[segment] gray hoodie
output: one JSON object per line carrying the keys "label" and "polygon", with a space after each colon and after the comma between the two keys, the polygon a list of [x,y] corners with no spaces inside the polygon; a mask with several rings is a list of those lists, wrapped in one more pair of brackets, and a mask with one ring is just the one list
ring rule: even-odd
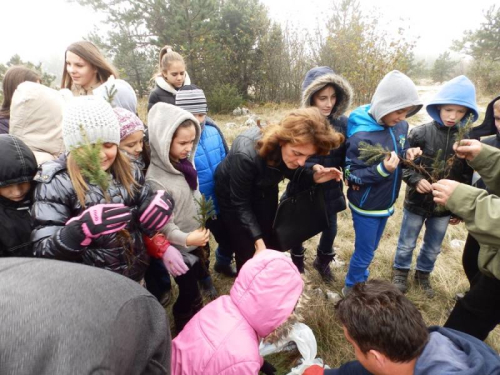
{"label": "gray hoodie", "polygon": [[148,124],[151,153],[151,162],[146,176],[146,180],[154,190],[164,190],[171,194],[175,203],[174,211],[171,219],[162,231],[170,242],[180,250],[189,251],[195,250],[197,246],[186,246],[186,240],[189,233],[199,228],[199,223],[194,219],[197,215],[197,205],[194,199],[199,199],[201,196],[198,190],[191,190],[183,174],[172,165],[169,156],[170,147],[173,136],[179,125],[186,120],[190,120],[195,123],[196,135],[194,146],[188,159],[194,165],[193,160],[196,153],[196,146],[199,141],[201,130],[199,123],[192,114],[178,107],[165,103],[159,102],[153,106],[148,115]]}
{"label": "gray hoodie", "polygon": [[423,104],[418,95],[417,88],[411,79],[401,72],[394,70],[385,75],[378,85],[372,99],[369,114],[374,117],[378,124],[383,125],[382,118],[386,115],[397,110],[409,107],[415,107],[406,115],[409,117],[417,113],[422,108]]}

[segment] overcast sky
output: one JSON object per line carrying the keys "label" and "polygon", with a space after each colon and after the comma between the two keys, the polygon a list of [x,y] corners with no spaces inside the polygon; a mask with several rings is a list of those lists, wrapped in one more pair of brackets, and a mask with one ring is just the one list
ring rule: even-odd
{"label": "overcast sky", "polygon": [[[71,43],[81,39],[95,28],[102,27],[103,16],[68,0],[2,0],[0,6],[2,17],[0,24],[0,62],[5,62],[15,53],[20,54],[23,60],[40,61],[62,61],[65,49]],[[375,0],[360,0],[366,10],[372,12],[375,4],[381,15],[380,23],[392,32],[401,26],[407,28],[409,37],[419,36],[416,52],[421,55],[437,55],[450,47],[452,40],[460,38],[464,30],[477,28],[484,17],[484,11],[494,4],[494,0],[479,0],[458,2],[454,0]],[[300,28],[315,29],[317,25],[324,25],[325,18],[328,17],[333,0],[260,0],[267,5],[272,19],[288,23]]]}

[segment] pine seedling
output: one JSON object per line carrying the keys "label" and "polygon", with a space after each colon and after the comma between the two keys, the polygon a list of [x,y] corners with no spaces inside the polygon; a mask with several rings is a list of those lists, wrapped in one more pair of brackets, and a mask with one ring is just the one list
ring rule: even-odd
{"label": "pine seedling", "polygon": [[358,144],[359,155],[359,159],[363,161],[368,165],[373,165],[377,164],[381,162],[388,156],[390,156],[391,152],[389,149],[385,148],[379,143],[372,145],[366,142],[362,141]]}
{"label": "pine seedling", "polygon": [[99,141],[94,144],[91,144],[83,127],[80,124],[80,132],[85,142],[74,148],[72,154],[76,163],[78,166],[83,177],[87,179],[92,184],[99,186],[103,192],[107,201],[109,201],[109,197],[107,193],[109,186],[110,176],[107,172],[102,170],[101,165],[101,157],[100,155],[102,146],[102,142]]}
{"label": "pine seedling", "polygon": [[431,183],[437,182],[440,178],[446,174],[445,168],[446,166],[445,160],[442,159],[443,150],[439,149],[434,158],[431,166],[432,170],[431,177]]}
{"label": "pine seedling", "polygon": [[107,86],[105,87],[106,93],[106,98],[105,98],[111,106],[116,96],[118,90],[116,88],[114,84],[108,88]]}
{"label": "pine seedling", "polygon": [[198,211],[198,215],[193,218],[199,223],[201,228],[206,228],[206,222],[210,219],[215,218],[216,214],[213,201],[211,197],[207,200],[204,194],[201,194],[201,199],[195,199],[198,206],[197,213]]}
{"label": "pine seedling", "polygon": [[457,134],[455,136],[455,142],[461,143],[460,142],[464,139],[466,139],[470,132],[473,128],[473,116],[474,115],[470,114],[467,119],[464,125],[459,127],[458,128]]}

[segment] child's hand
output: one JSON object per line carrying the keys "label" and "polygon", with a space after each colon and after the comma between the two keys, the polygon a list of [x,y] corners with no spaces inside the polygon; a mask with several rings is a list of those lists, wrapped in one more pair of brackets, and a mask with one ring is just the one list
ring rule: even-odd
{"label": "child's hand", "polygon": [[422,179],[417,183],[416,188],[417,192],[421,194],[431,193],[432,191],[432,186],[428,180]]}
{"label": "child's hand", "polygon": [[399,158],[395,152],[393,150],[390,155],[385,160],[384,158],[383,164],[386,170],[391,173],[395,171],[397,168],[399,164]]}
{"label": "child's hand", "polygon": [[420,147],[413,147],[415,148],[411,148],[407,149],[406,154],[406,159],[411,161],[418,157],[422,155],[422,149],[421,151]]}
{"label": "child's hand", "polygon": [[209,240],[210,231],[207,229],[199,228],[189,234],[186,240],[186,245],[189,246],[193,246],[202,247],[206,245],[206,244]]}
{"label": "child's hand", "polygon": [[473,160],[480,152],[482,148],[482,145],[480,141],[471,139],[465,139],[460,142],[460,145],[456,142],[453,146],[457,156],[460,158],[468,160]]}

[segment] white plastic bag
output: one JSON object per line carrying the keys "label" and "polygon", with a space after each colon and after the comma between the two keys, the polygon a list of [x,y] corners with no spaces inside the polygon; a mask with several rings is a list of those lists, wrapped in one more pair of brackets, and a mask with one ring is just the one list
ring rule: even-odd
{"label": "white plastic bag", "polygon": [[[294,368],[292,368],[288,375],[301,375],[309,367],[313,365],[323,366],[323,362],[321,358],[316,358],[317,352],[317,343],[313,332],[308,326],[302,323],[296,323],[292,328],[288,337],[281,340],[275,344],[264,344],[261,342],[259,349],[261,355],[264,356],[293,348],[290,344],[290,342],[294,342],[302,357],[298,366]],[[324,369],[329,369],[329,367],[325,365]]]}

